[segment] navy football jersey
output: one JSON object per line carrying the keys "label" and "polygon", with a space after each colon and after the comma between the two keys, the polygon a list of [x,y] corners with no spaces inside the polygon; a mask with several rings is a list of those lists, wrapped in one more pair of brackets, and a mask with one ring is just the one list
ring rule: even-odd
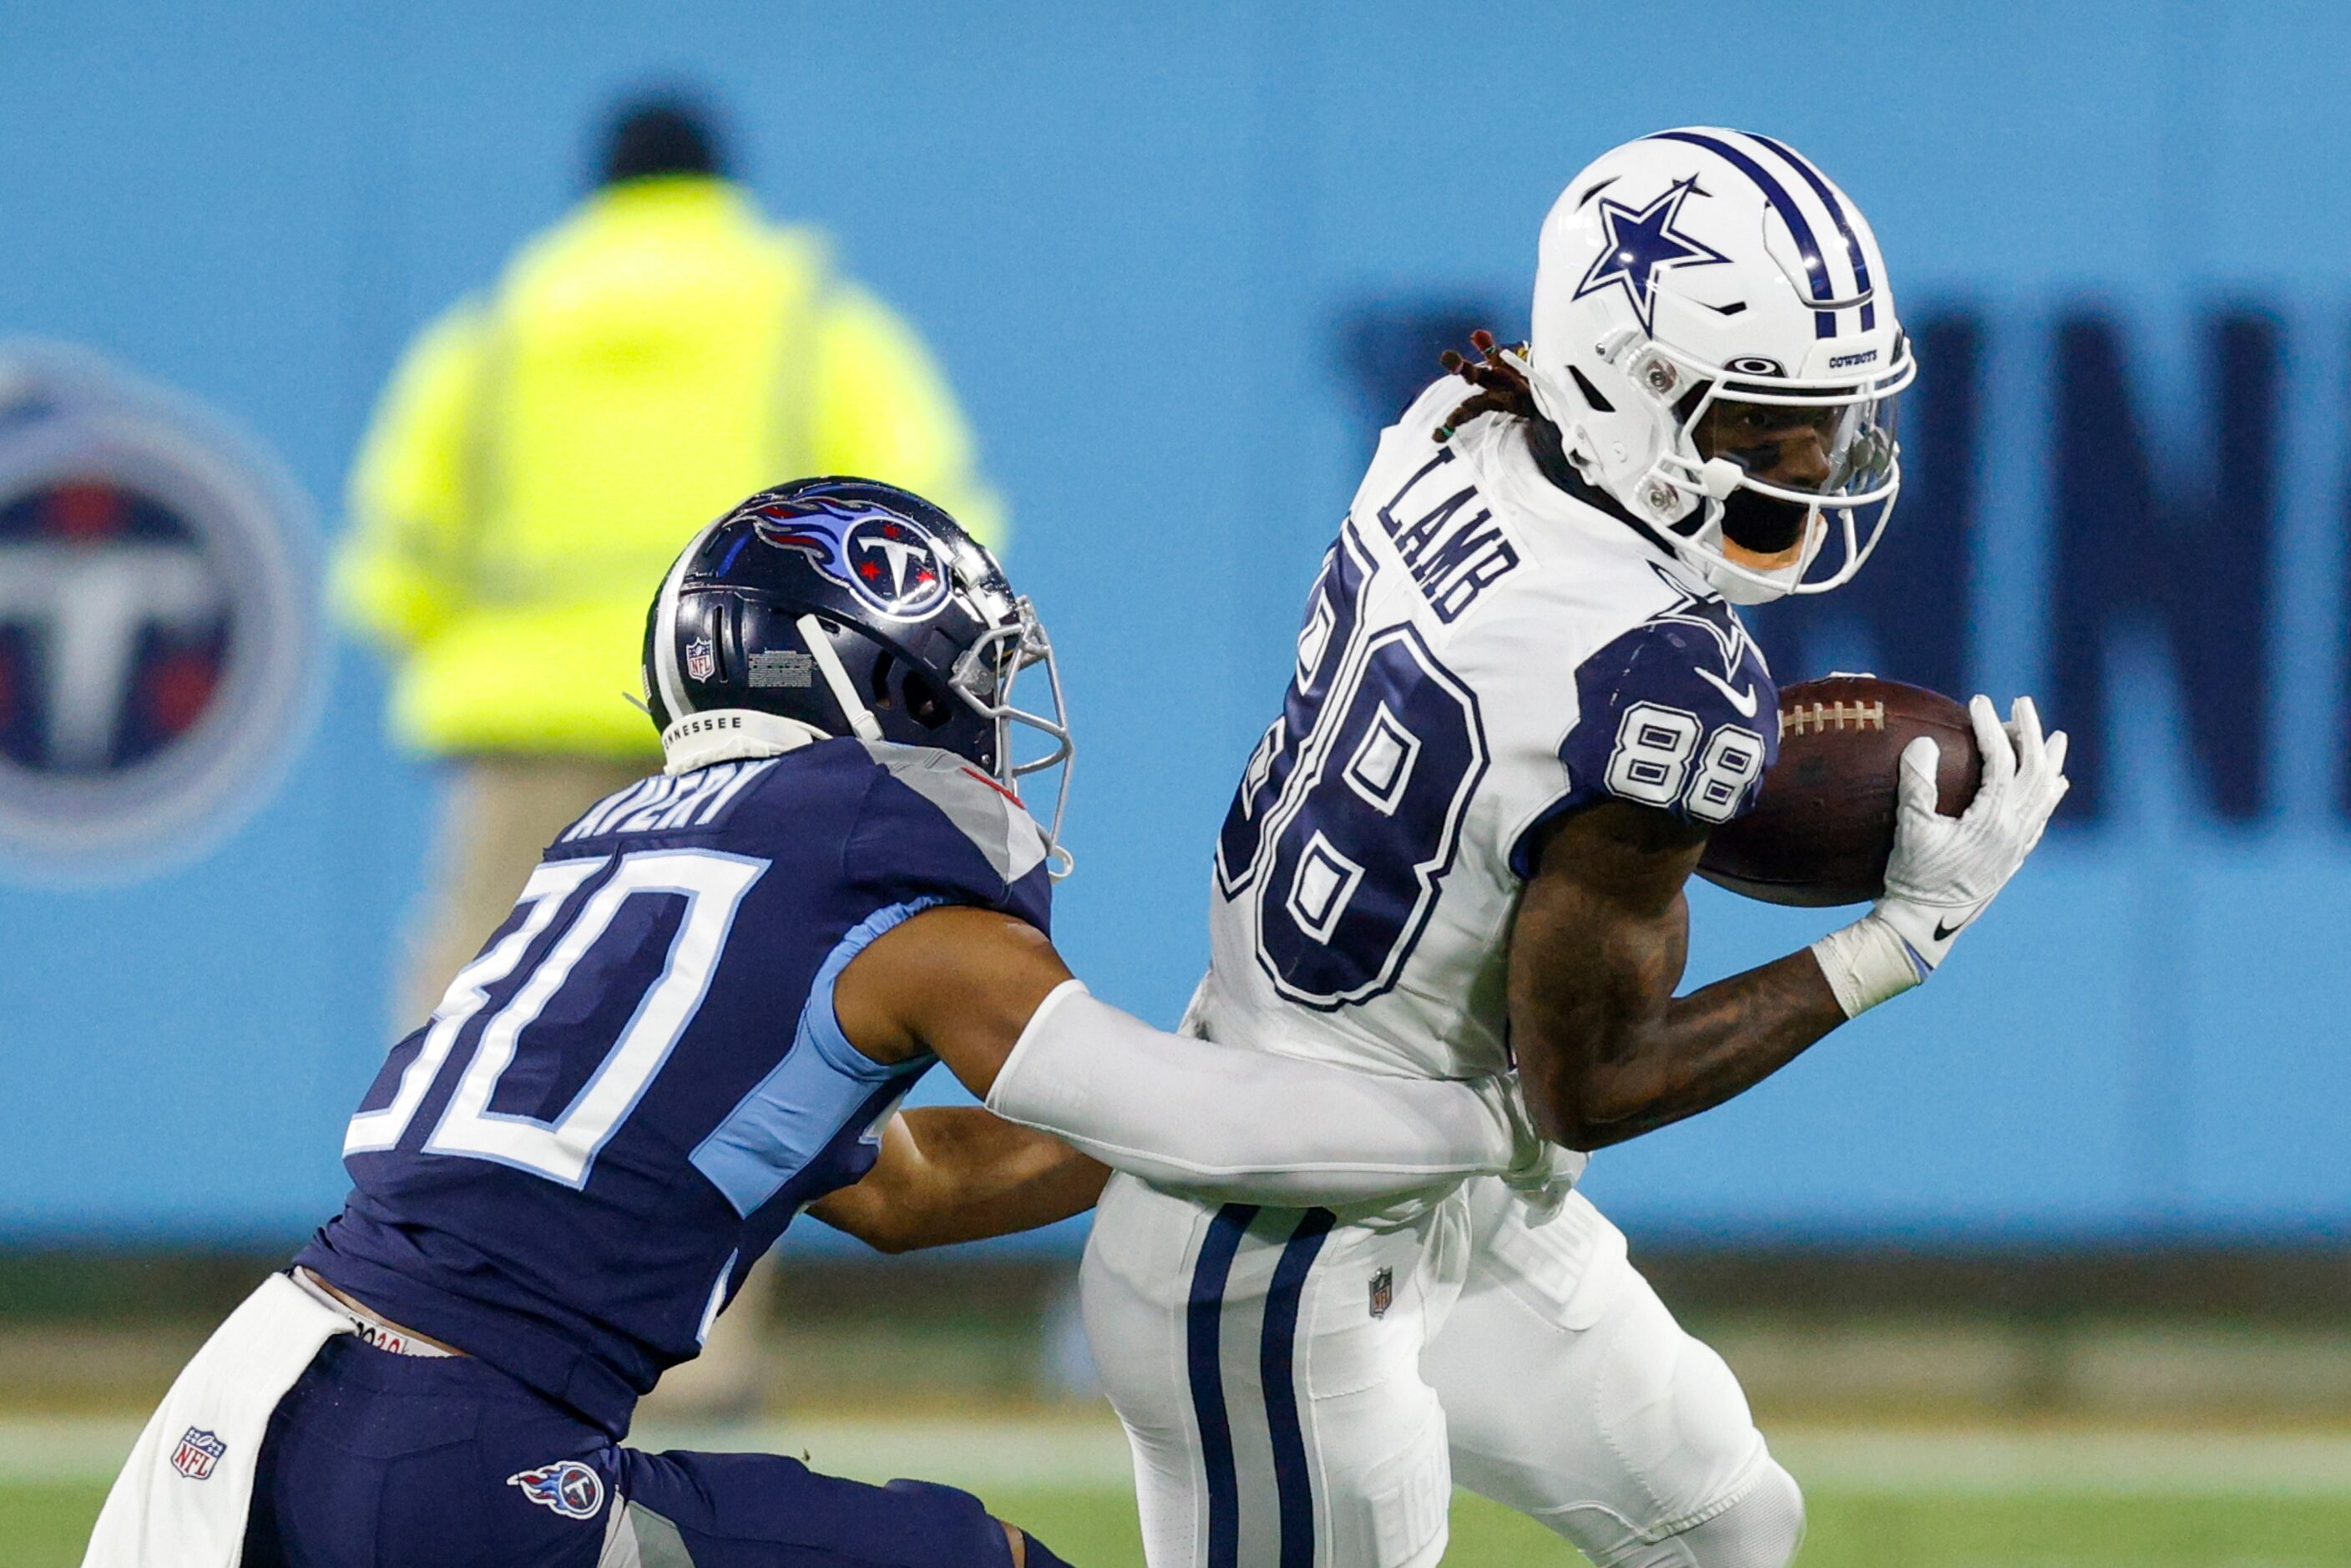
{"label": "navy football jersey", "polygon": [[804,1206],[862,1177],[877,1157],[880,1128],[932,1059],[884,1067],[855,1051],[832,1011],[833,981],[857,951],[913,913],[941,903],[995,907],[1047,929],[1050,897],[1043,835],[1018,803],[960,758],[943,751],[833,738],[782,755],[650,778],[597,804],[549,848],[507,919],[451,985],[431,1020],[396,1045],[348,1130],[344,1157],[355,1190],[297,1260],[396,1322],[480,1357],[621,1435],[635,1401],[667,1366],[692,1357],[746,1272]]}

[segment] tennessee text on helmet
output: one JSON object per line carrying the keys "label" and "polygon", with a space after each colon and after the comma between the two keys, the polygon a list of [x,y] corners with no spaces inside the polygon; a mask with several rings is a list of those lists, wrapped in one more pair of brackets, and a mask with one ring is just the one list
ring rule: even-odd
{"label": "tennessee text on helmet", "polygon": [[[1046,838],[1063,875],[1070,858],[1058,845],[1073,753],[1052,646],[1029,600],[1014,594],[995,558],[941,509],[905,490],[866,479],[829,477],[802,480],[756,494],[700,531],[673,565],[649,611],[643,662],[644,698],[674,773],[738,757],[768,755],[834,736],[939,747],[964,757],[1010,792],[1021,779],[1059,766],[1061,773]],[[1041,669],[1051,711],[1024,709],[1013,695],[1021,674]]]}
{"label": "tennessee text on helmet", "polygon": [[[1900,486],[1896,399],[1916,372],[1875,237],[1860,210],[1801,154],[1768,137],[1704,127],[1663,131],[1613,150],[1575,176],[1543,224],[1526,371],[1536,400],[1579,472],[1659,536],[1717,590],[1738,603],[1825,591],[1849,581],[1877,544]],[[1802,440],[1814,455],[1804,483],[1765,478],[1781,442]],[[1832,536],[1843,548],[1833,567],[1816,576],[1813,569]],[[1756,556],[1784,556],[1784,562],[1759,569]],[[1723,549],[1727,538],[1750,559],[1734,560]]]}

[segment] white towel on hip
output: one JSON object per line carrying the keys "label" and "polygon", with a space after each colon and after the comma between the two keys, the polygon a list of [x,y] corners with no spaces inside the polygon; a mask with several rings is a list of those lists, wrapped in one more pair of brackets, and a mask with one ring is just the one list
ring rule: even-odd
{"label": "white towel on hip", "polygon": [[182,1372],[142,1432],[109,1495],[84,1557],[84,1568],[238,1568],[259,1452],[272,1412],[329,1338],[353,1330],[352,1320],[321,1303],[284,1274],[266,1280],[222,1324]]}

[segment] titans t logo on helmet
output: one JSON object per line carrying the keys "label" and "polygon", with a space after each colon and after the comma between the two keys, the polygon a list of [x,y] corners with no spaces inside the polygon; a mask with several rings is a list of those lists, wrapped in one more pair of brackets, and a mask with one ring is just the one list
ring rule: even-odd
{"label": "titans t logo on helmet", "polygon": [[951,580],[946,551],[930,532],[910,518],[872,504],[845,503],[820,497],[806,497],[762,507],[757,529],[765,543],[805,552],[825,576],[850,588],[876,611],[897,619],[922,619],[938,609],[948,600]]}

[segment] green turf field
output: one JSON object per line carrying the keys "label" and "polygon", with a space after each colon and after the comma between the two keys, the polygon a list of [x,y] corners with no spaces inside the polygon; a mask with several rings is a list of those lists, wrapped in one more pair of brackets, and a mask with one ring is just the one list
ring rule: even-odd
{"label": "green turf field", "polygon": [[[2273,1568],[2351,1564],[2351,1498],[2138,1498],[2110,1496],[1816,1493],[1802,1568]],[[988,1500],[1004,1514],[1032,1527],[1078,1568],[1114,1568],[1141,1562],[1132,1497],[1117,1490],[996,1490]],[[0,1485],[0,1536],[10,1568],[68,1568],[79,1563],[83,1537],[105,1491],[95,1482]],[[1538,1526],[1466,1493],[1457,1500],[1447,1565],[1457,1568],[1581,1562]]]}
{"label": "green turf field", "polygon": [[[1955,1428],[1781,1425],[1773,1448],[1805,1485],[1812,1525],[1802,1568],[2351,1568],[2351,1434],[1996,1427]],[[870,1480],[917,1474],[973,1489],[1001,1515],[1031,1529],[1080,1568],[1114,1568],[1141,1563],[1123,1438],[1100,1410],[987,1416],[810,1419],[721,1428],[653,1428],[637,1435],[644,1446],[756,1449],[807,1456],[821,1469]],[[0,1568],[60,1568],[76,1563],[106,1482],[138,1430],[133,1419],[0,1416]],[[1580,1563],[1568,1549],[1528,1521],[1468,1494],[1458,1495],[1447,1563],[1457,1568]]]}
{"label": "green turf field", "polygon": [[[1993,1497],[1831,1495],[1811,1499],[1811,1524],[1802,1568],[2279,1568],[2351,1563],[2351,1500],[2143,1500],[2105,1497]],[[1120,1492],[1002,1493],[989,1500],[1010,1518],[1033,1524],[1042,1538],[1081,1568],[1141,1563],[1132,1498]],[[1583,1560],[1531,1521],[1465,1492],[1456,1497],[1447,1568],[1507,1568],[1518,1564],[1580,1564]]]}

